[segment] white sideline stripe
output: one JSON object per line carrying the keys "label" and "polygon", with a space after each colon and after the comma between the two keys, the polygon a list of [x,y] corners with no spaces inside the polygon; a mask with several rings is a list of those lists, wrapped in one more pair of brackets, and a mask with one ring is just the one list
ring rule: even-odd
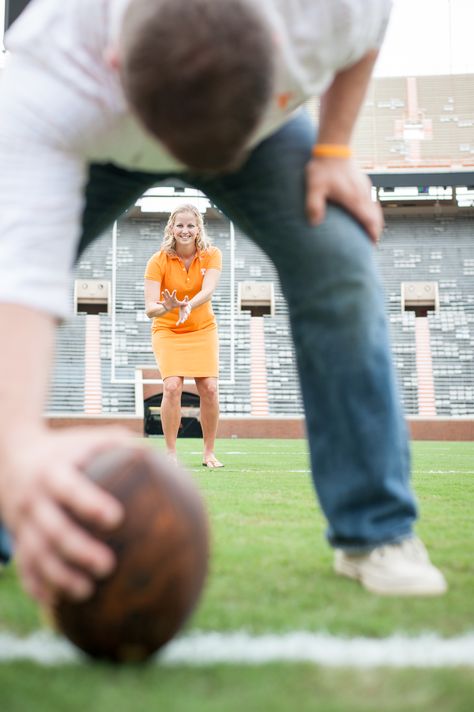
{"label": "white sideline stripe", "polygon": [[[334,637],[330,635],[305,632],[294,632],[281,635],[271,634],[252,636],[244,632],[226,633],[202,633],[196,632],[174,640],[154,660],[161,665],[179,665],[202,666],[222,663],[256,665],[274,662],[311,663],[331,667],[369,668],[382,667],[404,668],[409,667],[421,668],[474,667],[474,633],[452,638],[442,638],[433,632],[414,637],[396,635],[383,639]],[[66,640],[48,631],[39,631],[26,638],[19,638],[10,634],[0,633],[0,662],[27,660],[43,665],[77,664],[86,663],[86,658]]]}

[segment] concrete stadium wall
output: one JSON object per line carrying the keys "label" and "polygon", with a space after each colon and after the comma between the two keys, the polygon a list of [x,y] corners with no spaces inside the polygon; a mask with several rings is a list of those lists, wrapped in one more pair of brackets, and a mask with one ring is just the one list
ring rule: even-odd
{"label": "concrete stadium wall", "polygon": [[[284,438],[295,439],[306,437],[304,417],[244,417],[222,416],[219,423],[218,438]],[[474,417],[456,418],[433,418],[429,419],[410,416],[407,420],[412,439],[423,441],[474,441]],[[121,425],[131,430],[134,434],[139,436],[143,435],[144,429],[143,418],[131,415],[112,416],[108,414],[101,416],[65,415],[46,416],[46,423],[53,428],[58,428],[88,425],[92,426]]]}
{"label": "concrete stadium wall", "polygon": [[474,441],[474,417],[456,418],[434,418],[430,419],[415,417],[410,417],[408,420],[411,436],[413,440],[436,441]]}
{"label": "concrete stadium wall", "polygon": [[94,416],[75,414],[58,414],[50,415],[46,414],[45,419],[46,424],[53,429],[69,427],[95,426],[100,427],[111,425],[121,426],[126,428],[136,435],[142,436],[144,431],[143,417],[131,415],[114,415],[106,414],[102,416]]}

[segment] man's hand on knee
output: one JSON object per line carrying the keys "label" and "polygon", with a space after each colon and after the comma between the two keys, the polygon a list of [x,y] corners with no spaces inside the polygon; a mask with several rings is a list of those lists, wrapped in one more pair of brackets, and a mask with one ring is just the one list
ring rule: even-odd
{"label": "man's hand on knee", "polygon": [[345,208],[366,230],[372,242],[377,243],[380,238],[383,227],[383,217],[380,204],[372,200],[370,180],[356,165],[352,160],[336,158],[314,158],[307,164],[306,175],[307,186],[306,203],[306,208],[308,219],[312,225],[317,225],[324,221],[327,201],[334,202]]}

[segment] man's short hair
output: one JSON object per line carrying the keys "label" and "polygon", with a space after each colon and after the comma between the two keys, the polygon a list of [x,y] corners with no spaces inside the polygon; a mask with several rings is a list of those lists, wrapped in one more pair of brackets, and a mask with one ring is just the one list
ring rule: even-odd
{"label": "man's short hair", "polygon": [[272,93],[274,50],[272,33],[259,12],[248,0],[132,0],[125,14],[120,41],[121,63],[121,79],[126,96],[131,108],[151,134],[163,142],[176,158],[192,169],[213,172],[227,169],[239,158],[267,108]]}

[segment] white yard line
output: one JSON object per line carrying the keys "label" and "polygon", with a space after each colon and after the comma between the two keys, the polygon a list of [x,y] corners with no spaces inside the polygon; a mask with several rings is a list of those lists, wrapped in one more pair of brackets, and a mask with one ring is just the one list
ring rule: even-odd
{"label": "white yard line", "polygon": [[471,474],[473,470],[469,469],[462,470],[414,470],[412,474]]}
{"label": "white yard line", "polygon": [[[305,449],[298,452],[293,450],[287,451],[275,448],[275,449],[266,451],[260,450],[258,451],[258,458],[262,455],[279,456],[284,455],[302,457],[306,457],[308,453]],[[222,455],[242,456],[253,457],[257,456],[253,451],[226,451],[219,448],[219,453]],[[200,451],[192,451],[187,454],[191,455],[196,456],[202,455],[202,450]]]}
{"label": "white yard line", "polygon": [[[440,668],[464,666],[474,667],[474,633],[452,638],[443,638],[433,633],[413,637],[397,635],[382,639],[336,637],[326,634],[295,632],[279,635],[272,634],[252,636],[243,632],[217,633],[193,633],[173,640],[155,660],[161,665],[204,666],[222,663],[231,664],[257,665],[274,662],[311,663],[331,667],[372,668],[380,667],[403,668]],[[81,664],[86,659],[67,641],[47,631],[39,631],[26,638],[21,638],[5,633],[0,633],[0,663],[22,660],[32,661],[42,665]]]}
{"label": "white yard line", "polygon": [[[230,465],[223,470],[219,468],[216,468],[221,475],[225,474],[225,471],[243,473],[251,473],[255,474],[257,472],[261,474],[273,474],[277,473],[294,474],[294,473],[301,474],[301,473],[306,474],[310,473],[312,471],[309,469],[268,469],[262,470],[256,467],[254,468],[249,468],[233,467]],[[202,472],[202,468],[191,468],[191,472]],[[211,473],[214,468],[210,468]]]}

